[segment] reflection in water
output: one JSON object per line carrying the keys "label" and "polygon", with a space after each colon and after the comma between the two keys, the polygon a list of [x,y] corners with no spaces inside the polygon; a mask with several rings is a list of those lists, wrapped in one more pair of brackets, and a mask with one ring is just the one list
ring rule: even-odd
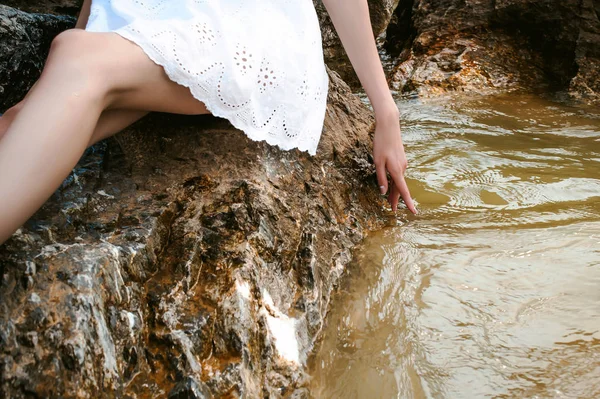
{"label": "reflection in water", "polygon": [[600,110],[569,107],[530,96],[510,95],[492,98],[431,103],[399,102],[409,163],[409,185],[421,212],[416,218],[400,211],[397,225],[370,235],[361,248],[331,312],[320,351],[312,363],[312,395],[317,398],[530,398],[537,397],[600,398]]}

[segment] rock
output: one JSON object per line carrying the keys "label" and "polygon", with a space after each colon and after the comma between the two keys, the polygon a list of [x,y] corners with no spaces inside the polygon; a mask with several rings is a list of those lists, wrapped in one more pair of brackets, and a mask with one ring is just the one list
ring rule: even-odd
{"label": "rock", "polygon": [[386,200],[378,194],[375,173],[370,159],[374,117],[336,73],[328,68],[330,83],[327,115],[317,157],[298,150],[282,151],[263,142],[252,141],[221,117],[153,114],[118,135],[87,150],[81,161],[52,197],[0,250],[0,397],[115,397],[222,397],[228,395],[250,397],[306,397],[308,390],[306,363],[321,332],[331,296],[352,256],[352,249],[367,231],[384,225],[382,208]]}
{"label": "rock", "polygon": [[74,18],[59,16],[29,14],[0,4],[0,54],[3,54],[0,58],[0,112],[15,104],[23,98],[32,83],[39,77],[46,58],[49,46],[53,38],[62,31],[73,26],[75,22]]}
{"label": "rock", "polygon": [[[324,5],[321,0],[312,0],[318,13],[321,29],[324,55],[327,65],[334,70],[339,73],[343,80],[347,83],[354,89],[360,88],[361,84],[344,49],[342,44]],[[381,42],[391,19],[399,0],[368,0],[369,12],[374,36]]]}
{"label": "rock", "polygon": [[200,383],[193,377],[187,377],[186,379],[177,384],[173,390],[169,394],[169,399],[202,399],[210,397],[206,387],[205,387]]}
{"label": "rock", "polygon": [[598,68],[600,61],[600,22],[598,18],[598,0],[497,0],[477,0],[466,2],[459,0],[402,0],[395,11],[394,17],[387,30],[385,48],[397,61],[390,78],[394,89],[404,92],[414,92],[424,95],[454,90],[487,93],[502,90],[527,89],[547,89],[567,91],[574,97],[597,103],[600,90]]}
{"label": "rock", "polygon": [[46,13],[64,15],[77,16],[83,3],[83,0],[3,0],[3,4],[7,6],[16,8],[22,11],[33,13]]}

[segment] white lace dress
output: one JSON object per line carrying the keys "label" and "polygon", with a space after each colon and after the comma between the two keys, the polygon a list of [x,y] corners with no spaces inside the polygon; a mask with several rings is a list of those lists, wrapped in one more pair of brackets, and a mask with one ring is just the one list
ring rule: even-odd
{"label": "white lace dress", "polygon": [[314,155],[323,129],[329,80],[325,68],[319,22],[312,0],[93,0],[86,31],[115,32],[140,46],[153,61],[163,67],[171,80],[189,88],[194,97],[203,102],[212,115],[225,118],[253,140],[262,140],[286,150],[296,148]]}

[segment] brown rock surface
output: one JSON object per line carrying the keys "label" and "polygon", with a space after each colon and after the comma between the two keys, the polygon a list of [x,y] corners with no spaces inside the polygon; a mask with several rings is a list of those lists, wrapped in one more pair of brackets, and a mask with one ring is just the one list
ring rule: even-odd
{"label": "brown rock surface", "polygon": [[297,397],[307,396],[305,362],[321,331],[331,295],[351,257],[351,249],[368,230],[381,226],[383,198],[378,195],[370,156],[373,115],[338,76],[330,69],[329,106],[317,157],[297,150],[282,151],[263,142],[253,142],[223,119],[206,116],[191,117],[154,114],[114,138],[89,149],[64,184],[32,219],[0,248],[0,397],[202,397],[206,396]]}
{"label": "brown rock surface", "polygon": [[598,18],[600,6],[599,0],[475,0],[467,2],[460,0],[401,0],[387,31],[385,49],[398,60],[391,74],[392,86],[399,91],[425,94],[455,90],[483,92],[511,89],[530,89],[545,88],[568,91],[572,96],[592,102],[599,101],[600,81],[597,70],[600,65],[600,22]]}

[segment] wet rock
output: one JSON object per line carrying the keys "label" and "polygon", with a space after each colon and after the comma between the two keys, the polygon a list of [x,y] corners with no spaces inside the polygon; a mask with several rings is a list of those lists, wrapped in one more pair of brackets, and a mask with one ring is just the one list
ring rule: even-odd
{"label": "wet rock", "polygon": [[177,384],[169,394],[169,399],[200,399],[209,398],[210,394],[205,386],[197,381],[194,377],[188,377]]}
{"label": "wet rock", "polygon": [[381,209],[386,200],[377,193],[374,169],[369,167],[374,117],[337,74],[328,68],[330,83],[327,115],[317,157],[297,150],[282,151],[263,142],[253,142],[223,119],[209,116],[150,115],[122,133],[87,150],[81,161],[52,197],[0,250],[0,397],[96,397],[100,391],[106,397],[266,397],[306,397],[307,389],[306,363],[323,327],[331,296],[351,257],[351,251],[367,231],[379,227],[386,221]]}
{"label": "wet rock", "polygon": [[39,76],[43,67],[51,41],[57,34],[66,29],[75,25],[75,19],[68,17],[47,15],[29,14],[0,4],[0,112],[2,112],[22,99],[31,85]]}
{"label": "wet rock", "polygon": [[387,30],[385,48],[397,61],[390,76],[393,88],[403,92],[415,92],[423,95],[434,94],[451,90],[488,93],[503,90],[526,89],[541,89],[564,90],[574,97],[593,102],[599,101],[600,79],[598,75],[600,40],[600,23],[594,0],[559,0],[504,0],[500,1],[480,0],[466,2],[458,0],[401,0]]}

